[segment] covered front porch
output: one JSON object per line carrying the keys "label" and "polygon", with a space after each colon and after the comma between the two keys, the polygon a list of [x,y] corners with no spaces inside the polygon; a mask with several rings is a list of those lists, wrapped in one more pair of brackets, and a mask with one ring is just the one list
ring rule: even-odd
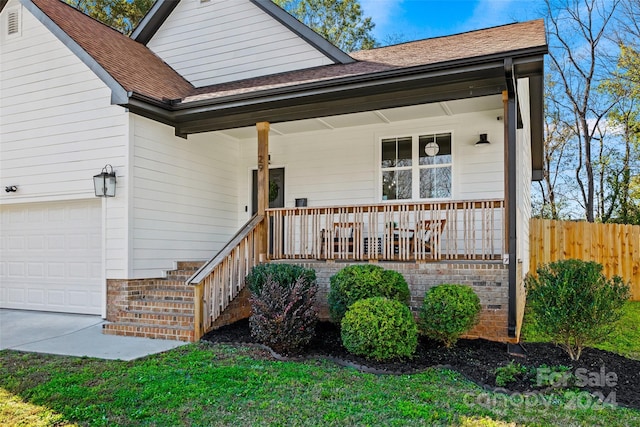
{"label": "covered front porch", "polygon": [[266,209],[269,239],[268,258],[272,260],[289,259],[344,260],[357,261],[413,261],[417,262],[447,260],[500,260],[505,252],[504,235],[504,201],[499,199],[486,200],[465,200],[441,202],[406,202],[343,206],[281,208]]}

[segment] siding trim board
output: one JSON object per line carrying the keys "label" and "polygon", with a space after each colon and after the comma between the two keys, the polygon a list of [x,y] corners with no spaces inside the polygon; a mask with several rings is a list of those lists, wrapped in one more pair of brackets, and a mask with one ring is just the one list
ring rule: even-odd
{"label": "siding trim board", "polygon": [[100,78],[111,91],[111,104],[125,104],[129,98],[127,92],[102,66],[65,32],[59,27],[43,12],[29,0],[20,0],[21,4],[39,21],[54,35],[94,73]]}

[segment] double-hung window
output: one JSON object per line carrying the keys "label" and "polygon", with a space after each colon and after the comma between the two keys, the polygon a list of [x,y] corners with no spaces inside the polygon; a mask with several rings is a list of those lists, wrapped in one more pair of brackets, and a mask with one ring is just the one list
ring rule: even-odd
{"label": "double-hung window", "polygon": [[438,199],[451,197],[451,169],[452,163],[451,150],[452,140],[451,133],[443,133],[439,134],[424,134],[381,139],[381,158],[382,200],[419,199]]}

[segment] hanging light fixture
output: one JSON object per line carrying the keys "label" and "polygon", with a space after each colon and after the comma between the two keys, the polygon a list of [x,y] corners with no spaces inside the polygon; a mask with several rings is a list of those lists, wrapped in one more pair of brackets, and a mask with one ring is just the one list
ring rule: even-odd
{"label": "hanging light fixture", "polygon": [[486,133],[484,133],[479,135],[480,138],[475,144],[476,147],[486,146],[490,144],[490,141],[488,141],[488,137]]}
{"label": "hanging light fixture", "polygon": [[116,176],[112,166],[108,164],[103,168],[101,173],[93,177],[94,183],[95,197],[114,197],[116,188]]}
{"label": "hanging light fixture", "polygon": [[438,154],[439,150],[439,146],[435,140],[426,144],[424,150],[426,155],[430,157],[436,156]]}

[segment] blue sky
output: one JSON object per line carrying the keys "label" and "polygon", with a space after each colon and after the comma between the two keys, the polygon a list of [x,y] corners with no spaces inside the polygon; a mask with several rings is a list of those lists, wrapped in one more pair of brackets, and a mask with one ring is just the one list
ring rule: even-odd
{"label": "blue sky", "polygon": [[376,26],[374,30],[374,37],[385,45],[384,40],[390,36],[399,35],[404,40],[414,40],[458,33],[520,21],[542,17],[543,0],[360,0],[363,9],[366,16],[371,16]]}

